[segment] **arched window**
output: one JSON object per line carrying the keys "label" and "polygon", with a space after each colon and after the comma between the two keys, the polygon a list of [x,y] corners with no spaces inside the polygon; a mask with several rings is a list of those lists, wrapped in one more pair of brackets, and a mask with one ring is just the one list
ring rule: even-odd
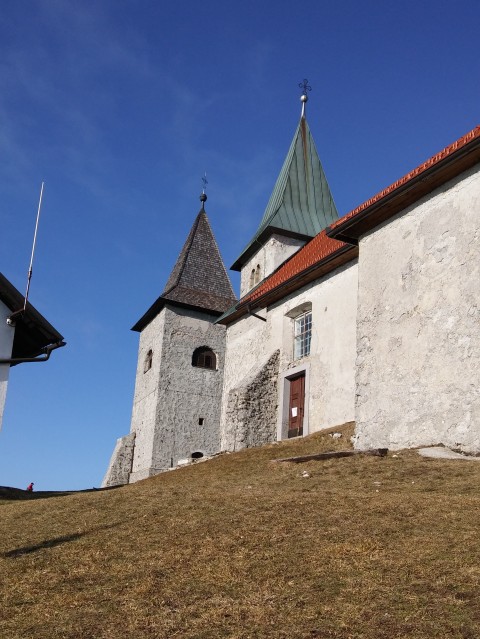
{"label": "arched window", "polygon": [[150,349],[147,353],[144,362],[144,373],[151,369],[152,365],[153,355],[153,351]]}
{"label": "arched window", "polygon": [[255,282],[255,269],[252,269],[250,276],[250,288],[252,288],[254,286]]}
{"label": "arched window", "polygon": [[257,284],[260,282],[260,265],[257,265],[256,269],[255,270],[254,283]]}
{"label": "arched window", "polygon": [[208,347],[204,346],[196,349],[192,356],[192,366],[205,368],[209,369],[216,370],[216,356],[214,352]]}

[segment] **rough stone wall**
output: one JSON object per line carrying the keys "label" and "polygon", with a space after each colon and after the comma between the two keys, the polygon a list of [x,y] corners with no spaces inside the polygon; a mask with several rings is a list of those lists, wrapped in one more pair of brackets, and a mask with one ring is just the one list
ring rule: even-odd
{"label": "rough stone wall", "polygon": [[277,405],[277,383],[280,351],[276,350],[262,366],[241,382],[239,386],[229,391],[227,401],[225,419],[225,430],[222,444],[225,449],[233,451],[275,441],[276,437]]}
{"label": "rough stone wall", "polygon": [[275,270],[301,247],[305,244],[304,240],[297,239],[277,234],[273,234],[267,241],[244,266],[241,270],[241,275],[240,294],[242,298],[251,288],[250,281],[251,271],[260,265],[260,279],[262,280],[269,275]]}
{"label": "rough stone wall", "polygon": [[[155,430],[155,420],[157,405],[160,400],[159,393],[159,383],[161,372],[161,367],[165,319],[165,310],[164,308],[140,334],[134,397],[130,432],[135,434],[135,450],[132,468],[132,476],[136,479],[141,479],[150,476],[150,469],[152,465],[153,445]],[[150,348],[153,353],[151,369],[145,372],[145,359]]]}
{"label": "rough stone wall", "polygon": [[[227,330],[227,347],[222,412],[222,449],[229,450],[233,444],[229,415],[234,399],[230,392],[247,385],[249,380],[274,351],[279,351],[279,377],[285,376],[294,368],[309,366],[309,393],[306,399],[309,416],[309,433],[354,420],[356,336],[357,282],[358,266],[355,260],[345,266],[293,293],[271,307],[256,312],[268,321],[264,322],[254,317],[246,316],[229,326]],[[313,322],[311,351],[310,356],[295,360],[293,348],[293,317],[306,307],[311,307]],[[283,402],[279,403],[280,384],[277,388],[277,421],[282,422]],[[238,380],[247,380],[240,384]]]}
{"label": "rough stone wall", "polygon": [[[0,358],[6,359],[11,357],[14,334],[14,328],[6,324],[6,319],[11,313],[10,309],[0,301]],[[5,364],[0,365],[0,428],[1,428],[6,397],[8,381],[10,366]]]}
{"label": "rough stone wall", "polygon": [[480,451],[480,306],[478,289],[480,257],[480,169],[478,165],[360,239],[359,299],[357,338],[358,346],[356,392],[356,446],[400,448],[442,443],[469,451]]}
{"label": "rough stone wall", "polygon": [[[190,459],[193,453],[202,453],[205,457],[220,451],[220,413],[225,351],[225,327],[214,323],[216,316],[168,305],[161,312],[141,333],[135,395],[131,431],[136,433],[135,448],[130,483],[176,466],[179,460]],[[192,366],[192,356],[195,349],[203,346],[211,348],[216,355],[218,367],[214,370]],[[153,352],[152,368],[144,373],[145,358],[150,348]]]}
{"label": "rough stone wall", "polygon": [[135,437],[135,433],[130,434],[118,439],[110,461],[109,466],[102,483],[102,487],[105,487],[128,484],[132,465],[134,451]]}
{"label": "rough stone wall", "polygon": [[[220,413],[225,351],[225,326],[214,324],[216,317],[203,313],[175,308],[167,308],[164,332],[164,342],[161,367],[162,372],[159,382],[159,392],[162,399],[157,403],[155,436],[153,446],[153,467],[158,470],[176,466],[179,460],[191,458],[192,453],[199,452],[206,456],[216,453],[220,450]],[[195,349],[204,346],[210,347],[217,357],[216,370],[192,366],[192,355]]]}

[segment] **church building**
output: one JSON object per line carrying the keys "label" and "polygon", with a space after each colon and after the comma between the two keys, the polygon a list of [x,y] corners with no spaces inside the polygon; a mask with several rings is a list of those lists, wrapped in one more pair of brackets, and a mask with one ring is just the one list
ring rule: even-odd
{"label": "church building", "polygon": [[103,485],[113,485],[137,481],[187,462],[217,453],[220,448],[220,413],[225,355],[225,327],[214,323],[236,300],[233,290],[210,226],[204,207],[207,197],[205,193],[201,194],[202,207],[195,220],[162,294],[131,329],[140,333],[139,351],[130,434],[118,440]]}
{"label": "church building", "polygon": [[[305,116],[307,95],[304,89],[301,118],[257,232],[231,267],[241,273],[240,300],[236,300],[202,207],[163,293],[133,328],[141,333],[131,433],[118,441],[103,485],[126,484],[201,457],[307,434],[355,420],[355,446],[398,448],[443,444],[471,452],[480,452],[480,304],[478,290],[480,247],[480,130],[479,126],[341,219],[338,214]],[[203,250],[210,254],[209,269],[199,257]]]}

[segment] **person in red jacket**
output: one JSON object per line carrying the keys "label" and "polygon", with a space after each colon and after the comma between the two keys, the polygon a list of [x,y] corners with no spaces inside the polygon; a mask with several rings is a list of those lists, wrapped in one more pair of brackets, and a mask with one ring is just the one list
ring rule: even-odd
{"label": "person in red jacket", "polygon": [[33,488],[34,484],[32,481],[28,486],[26,490],[29,492],[33,492]]}

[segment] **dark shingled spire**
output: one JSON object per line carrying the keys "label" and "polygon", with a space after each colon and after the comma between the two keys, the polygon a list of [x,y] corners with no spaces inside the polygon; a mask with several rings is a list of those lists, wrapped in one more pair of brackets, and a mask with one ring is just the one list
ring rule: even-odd
{"label": "dark shingled spire", "polygon": [[166,303],[176,303],[182,306],[191,307],[211,312],[220,315],[235,303],[236,299],[227,273],[203,206],[194,222],[191,230],[175,264],[162,294],[131,330],[141,331],[160,311]]}

